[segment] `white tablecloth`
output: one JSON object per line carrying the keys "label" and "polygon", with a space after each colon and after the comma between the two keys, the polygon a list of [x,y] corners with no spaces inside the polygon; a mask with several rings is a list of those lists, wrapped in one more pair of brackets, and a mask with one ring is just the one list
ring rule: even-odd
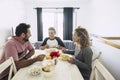
{"label": "white tablecloth", "polygon": [[[81,74],[76,65],[68,63],[67,61],[58,60],[57,65],[56,63],[55,69],[53,73],[50,77],[44,77],[44,75],[41,71],[41,74],[39,75],[34,76],[30,74],[30,69],[34,66],[40,66],[41,67],[42,66],[42,62],[37,62],[33,64],[30,66],[23,68],[20,69],[15,75],[12,79],[13,80],[83,80],[83,78]],[[39,52],[37,49],[36,53],[38,54]],[[41,51],[40,52],[41,54]]]}

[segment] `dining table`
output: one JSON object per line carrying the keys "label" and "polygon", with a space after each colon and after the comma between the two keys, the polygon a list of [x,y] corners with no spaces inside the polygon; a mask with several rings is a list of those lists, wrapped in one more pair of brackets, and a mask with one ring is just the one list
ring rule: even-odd
{"label": "dining table", "polygon": [[[61,59],[57,59],[57,64],[56,64],[54,69],[50,75],[48,76],[45,75],[47,74],[42,71],[43,63],[45,60],[45,59],[42,61],[40,61],[36,62],[29,66],[19,69],[15,75],[13,76],[12,80],[84,80],[81,74],[81,73],[78,68],[75,64],[72,64],[66,61]],[[38,49],[34,51],[36,52],[35,53],[31,58],[33,58],[38,55],[41,54],[45,54],[49,53],[50,49],[42,50]],[[35,75],[31,74],[31,69],[35,68],[33,67],[37,67],[38,69],[38,66],[40,70],[38,75]],[[62,54],[61,50],[60,53]]]}

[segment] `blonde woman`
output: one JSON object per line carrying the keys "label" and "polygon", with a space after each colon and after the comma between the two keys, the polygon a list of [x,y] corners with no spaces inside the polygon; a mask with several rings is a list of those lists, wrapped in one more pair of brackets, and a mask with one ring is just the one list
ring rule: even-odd
{"label": "blonde woman", "polygon": [[79,69],[81,73],[84,78],[84,80],[89,80],[92,68],[91,64],[92,62],[92,57],[93,53],[90,47],[89,38],[89,36],[87,30],[84,28],[79,27],[75,29],[73,36],[73,40],[76,44],[76,48],[77,47],[79,51],[76,51],[79,53],[76,53],[75,58],[72,58],[68,59],[68,63],[69,62],[73,64],[77,65],[77,66]]}

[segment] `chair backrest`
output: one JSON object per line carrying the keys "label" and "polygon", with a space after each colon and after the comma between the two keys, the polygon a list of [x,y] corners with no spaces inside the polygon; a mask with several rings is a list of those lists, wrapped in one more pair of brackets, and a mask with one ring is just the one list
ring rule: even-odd
{"label": "chair backrest", "polygon": [[8,75],[8,80],[11,80],[12,74],[13,71],[15,75],[16,71],[17,73],[16,65],[15,67],[14,61],[12,57],[11,57],[4,62],[0,64],[0,73],[1,73],[5,70],[10,66],[9,77]]}
{"label": "chair backrest", "polygon": [[[96,59],[94,63],[91,75],[90,80],[115,80],[115,79],[109,71],[102,65],[98,59]],[[100,76],[101,76],[101,77],[100,78]]]}
{"label": "chair backrest", "polygon": [[97,56],[94,56],[93,60],[92,58],[93,63],[96,59],[99,59],[102,53],[103,52],[99,52]]}
{"label": "chair backrest", "polygon": [[93,55],[92,59],[93,63],[96,59],[99,59],[102,53],[102,51],[100,51],[97,49],[95,48],[97,47],[91,46],[92,52],[93,50]]}
{"label": "chair backrest", "polygon": [[0,60],[1,60],[3,55],[3,51],[4,45],[1,46],[0,44]]}

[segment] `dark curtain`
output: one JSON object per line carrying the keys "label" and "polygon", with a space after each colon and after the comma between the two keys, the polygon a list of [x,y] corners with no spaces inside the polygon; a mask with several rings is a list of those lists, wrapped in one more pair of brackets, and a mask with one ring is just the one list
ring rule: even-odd
{"label": "dark curtain", "polygon": [[43,39],[43,30],[42,17],[42,8],[36,8],[37,10],[37,29],[38,41],[42,41]]}
{"label": "dark curtain", "polygon": [[63,22],[64,20],[63,27],[63,39],[66,40],[72,40],[72,36],[73,26],[73,8],[64,8],[64,16],[63,20],[64,18]]}

